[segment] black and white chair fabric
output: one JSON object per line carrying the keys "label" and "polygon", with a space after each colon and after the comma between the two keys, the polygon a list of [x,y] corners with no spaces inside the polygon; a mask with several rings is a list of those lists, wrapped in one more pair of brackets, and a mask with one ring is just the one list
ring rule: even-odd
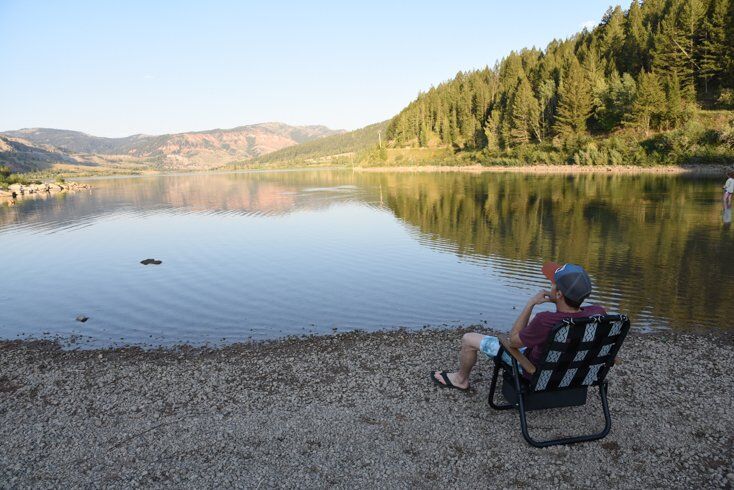
{"label": "black and white chair fabric", "polygon": [[[490,388],[489,405],[498,411],[518,407],[522,432],[527,442],[536,447],[575,443],[600,439],[609,433],[611,426],[611,418],[608,407],[606,377],[630,327],[629,319],[623,315],[597,315],[583,318],[567,319],[555,326],[544,347],[541,364],[536,367],[519,351],[503,341],[499,352],[495,358],[495,365]],[[552,408],[585,405],[589,386],[598,386],[605,419],[605,427],[600,433],[538,441],[529,436],[525,411]],[[499,371],[503,372],[502,392],[508,404],[497,404],[494,400]],[[511,364],[502,361],[503,352],[510,354]],[[526,379],[520,368],[531,376]]]}

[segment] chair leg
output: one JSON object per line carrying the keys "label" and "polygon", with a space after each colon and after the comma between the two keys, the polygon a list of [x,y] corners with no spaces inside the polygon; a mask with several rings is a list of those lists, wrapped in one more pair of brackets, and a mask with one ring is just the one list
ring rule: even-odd
{"label": "chair leg", "polygon": [[499,372],[501,368],[499,363],[495,362],[495,365],[491,382],[490,389],[488,397],[488,402],[491,407],[496,410],[506,410],[514,408],[514,404],[498,404],[494,402],[494,398],[497,382]]}
{"label": "chair leg", "polygon": [[605,425],[603,430],[595,434],[586,435],[539,441],[532,438],[528,433],[525,409],[524,393],[519,393],[519,409],[521,428],[524,437],[529,444],[535,447],[541,448],[556,445],[569,444],[592,441],[604,438],[609,432],[611,428],[611,418],[608,406],[607,395],[607,384],[606,381],[599,385],[599,391],[605,418]]}

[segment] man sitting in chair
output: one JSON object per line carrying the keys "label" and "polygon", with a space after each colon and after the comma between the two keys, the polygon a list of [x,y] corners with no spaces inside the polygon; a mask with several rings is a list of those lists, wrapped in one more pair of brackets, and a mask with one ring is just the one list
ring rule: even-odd
{"label": "man sitting in chair", "polygon": [[[546,262],[541,269],[543,273],[552,283],[551,290],[542,290],[530,298],[511,329],[508,341],[509,347],[520,348],[525,347],[524,354],[535,366],[541,362],[541,350],[554,328],[562,319],[584,317],[606,313],[604,308],[598,305],[580,306],[592,291],[591,280],[583,267],[573,264],[560,265],[552,262]],[[467,333],[463,335],[459,359],[459,370],[454,372],[436,371],[431,372],[431,378],[434,383],[443,388],[454,388],[465,391],[469,389],[469,376],[477,358],[477,352],[480,351],[492,358],[496,356],[501,346],[498,337],[475,333]],[[530,317],[534,307],[547,302],[555,303],[556,312],[540,312],[529,322]],[[511,361],[506,351],[502,357],[509,365]]]}

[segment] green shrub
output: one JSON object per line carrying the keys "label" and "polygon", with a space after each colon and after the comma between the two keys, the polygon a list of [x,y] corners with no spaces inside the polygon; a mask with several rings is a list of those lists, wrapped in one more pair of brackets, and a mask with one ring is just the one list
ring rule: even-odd
{"label": "green shrub", "polygon": [[730,89],[722,89],[717,99],[717,104],[723,107],[730,108],[734,108],[734,89]]}
{"label": "green shrub", "polygon": [[725,147],[731,150],[734,150],[734,119],[729,122],[728,127],[722,128],[718,133],[718,142]]}

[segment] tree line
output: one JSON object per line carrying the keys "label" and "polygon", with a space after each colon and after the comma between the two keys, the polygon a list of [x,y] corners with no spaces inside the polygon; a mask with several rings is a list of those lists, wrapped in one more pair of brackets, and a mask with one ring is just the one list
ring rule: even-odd
{"label": "tree line", "polygon": [[385,135],[393,147],[411,147],[451,146],[458,150],[480,150],[495,155],[531,144],[554,144],[613,133],[623,130],[647,137],[649,133],[677,129],[700,107],[711,109],[734,109],[734,0],[634,0],[626,12],[618,6],[607,10],[600,24],[591,30],[585,30],[566,40],[554,40],[543,50],[533,48],[511,53],[492,68],[459,73],[452,79],[423,93],[390,121]]}

